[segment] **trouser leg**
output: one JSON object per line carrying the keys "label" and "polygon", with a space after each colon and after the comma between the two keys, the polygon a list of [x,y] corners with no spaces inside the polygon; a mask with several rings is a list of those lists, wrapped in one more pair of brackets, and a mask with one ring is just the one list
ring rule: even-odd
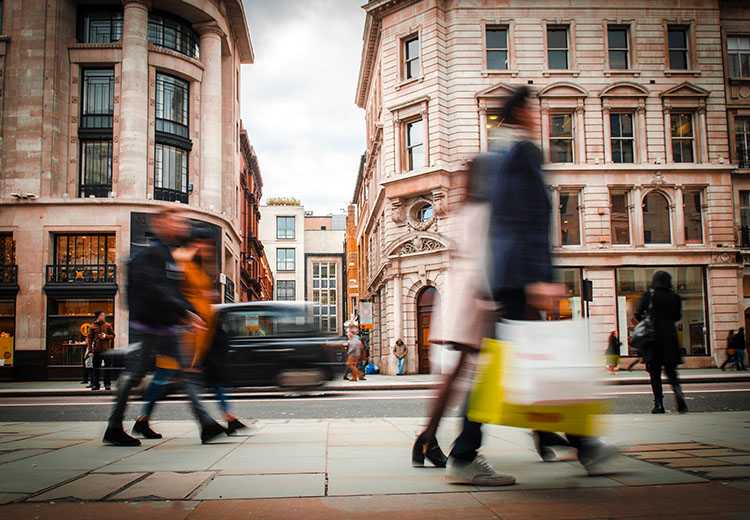
{"label": "trouser leg", "polygon": [[565,446],[570,446],[573,444],[569,442],[570,436],[566,439],[566,438],[554,432],[538,431],[534,431],[535,434],[538,435],[540,444],[544,447]]}
{"label": "trouser leg", "polygon": [[470,462],[476,458],[478,449],[481,447],[482,439],[481,423],[472,421],[467,417],[468,399],[464,413],[462,431],[456,439],[450,454],[450,457],[461,461]]}
{"label": "trouser leg", "polygon": [[679,379],[677,371],[676,366],[672,365],[668,365],[664,367],[664,372],[672,388],[674,393],[678,399],[683,397],[683,393]]}
{"label": "trouser leg", "polygon": [[157,401],[164,398],[166,396],[168,387],[171,379],[175,377],[175,372],[173,371],[162,369],[157,369],[154,374],[154,376],[147,389],[144,396],[144,403],[141,414],[142,416],[149,417],[152,415]]}
{"label": "trouser leg", "polygon": [[140,348],[137,354],[131,354],[132,358],[128,360],[127,367],[118,385],[116,396],[112,411],[109,420],[109,427],[121,428],[129,394],[132,388],[138,385],[143,378],[147,370],[152,364],[154,349],[154,343],[159,340],[153,336],[145,335]]}
{"label": "trouser leg", "polygon": [[199,392],[200,386],[195,376],[191,374],[184,374],[181,384],[190,401],[193,414],[201,426],[203,426],[215,422],[206,411],[199,397]]}
{"label": "trouser leg", "polygon": [[655,401],[659,402],[663,402],[663,392],[661,376],[661,365],[656,363],[650,364],[647,367],[649,373],[651,386]]}
{"label": "trouser leg", "polygon": [[101,362],[99,355],[95,353],[92,357],[92,387],[97,388],[100,386],[100,369],[99,365]]}
{"label": "trouser leg", "polygon": [[229,414],[230,410],[229,403],[227,399],[225,390],[221,384],[214,384],[213,387],[216,396],[219,402],[219,406],[221,411],[225,415]]}

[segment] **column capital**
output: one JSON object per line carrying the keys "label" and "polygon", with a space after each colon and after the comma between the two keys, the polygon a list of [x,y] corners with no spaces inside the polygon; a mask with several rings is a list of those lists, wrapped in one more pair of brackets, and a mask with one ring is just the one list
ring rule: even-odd
{"label": "column capital", "polygon": [[214,34],[222,38],[225,36],[225,33],[221,27],[213,21],[194,24],[193,26],[194,30],[202,37],[202,36]]}
{"label": "column capital", "polygon": [[152,7],[152,0],[123,0],[123,8],[126,8],[130,6],[142,7],[148,10]]}

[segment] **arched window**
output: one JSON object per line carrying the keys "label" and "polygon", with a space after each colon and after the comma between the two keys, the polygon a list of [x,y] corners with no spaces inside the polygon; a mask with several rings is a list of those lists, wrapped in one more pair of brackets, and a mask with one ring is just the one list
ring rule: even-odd
{"label": "arched window", "polygon": [[645,196],[643,200],[643,218],[644,240],[644,244],[666,244],[671,243],[671,232],[670,209],[669,201],[664,194],[656,191],[652,191]]}

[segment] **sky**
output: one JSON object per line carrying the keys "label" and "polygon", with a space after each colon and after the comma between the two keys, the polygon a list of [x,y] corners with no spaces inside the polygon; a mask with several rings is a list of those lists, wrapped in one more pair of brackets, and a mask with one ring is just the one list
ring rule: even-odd
{"label": "sky", "polygon": [[305,208],[319,214],[338,213],[345,209],[352,197],[361,155],[365,146],[365,114],[354,102],[360,59],[364,21],[363,0],[244,0],[255,57],[254,64],[241,66],[241,118],[257,155],[263,180],[263,200],[276,196],[291,196],[300,199]]}

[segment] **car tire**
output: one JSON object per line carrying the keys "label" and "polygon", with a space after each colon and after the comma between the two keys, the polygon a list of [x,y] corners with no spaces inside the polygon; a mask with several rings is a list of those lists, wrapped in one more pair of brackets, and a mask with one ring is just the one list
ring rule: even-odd
{"label": "car tire", "polygon": [[301,368],[299,369],[291,369],[283,370],[277,377],[277,383],[279,387],[286,389],[303,389],[307,390],[322,387],[325,381],[325,373],[320,369],[315,368],[311,369],[309,368],[305,369]]}

